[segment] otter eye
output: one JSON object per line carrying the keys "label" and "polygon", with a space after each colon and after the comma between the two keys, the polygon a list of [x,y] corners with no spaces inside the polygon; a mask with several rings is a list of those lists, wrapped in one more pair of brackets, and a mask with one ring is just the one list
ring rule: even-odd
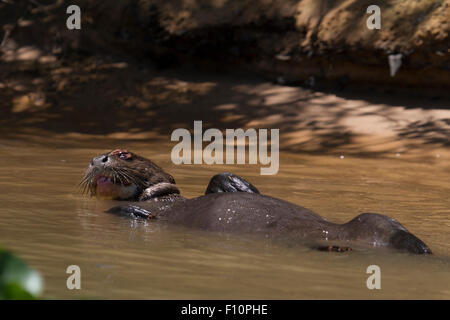
{"label": "otter eye", "polygon": [[126,152],[120,152],[118,155],[119,158],[123,160],[131,160],[131,154]]}
{"label": "otter eye", "polygon": [[130,160],[132,159],[132,155],[131,153],[124,149],[118,149],[113,151],[112,150],[111,154],[123,160]]}

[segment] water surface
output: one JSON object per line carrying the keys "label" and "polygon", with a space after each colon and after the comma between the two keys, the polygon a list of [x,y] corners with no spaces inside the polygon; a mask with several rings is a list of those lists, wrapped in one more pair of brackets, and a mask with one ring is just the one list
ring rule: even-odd
{"label": "water surface", "polygon": [[[0,140],[0,244],[18,253],[42,273],[45,279],[45,296],[51,298],[200,299],[257,299],[378,298],[450,299],[450,168],[447,160],[438,158],[421,161],[405,160],[399,157],[393,159],[340,157],[333,155],[308,155],[280,154],[280,172],[273,176],[259,176],[259,166],[221,166],[193,165],[175,166],[170,161],[170,144],[127,142],[120,144],[98,140],[92,142],[12,140]],[[183,194],[188,197],[202,195],[212,174],[227,170],[244,176],[266,194],[284,199],[311,209],[333,222],[346,222],[361,212],[379,212],[394,217],[431,247],[434,256],[419,256],[381,250],[363,250],[342,254],[318,252],[299,246],[284,246],[253,237],[210,233],[152,222],[133,221],[103,213],[113,202],[102,202],[82,196],[76,188],[91,157],[117,147],[126,147],[155,161],[174,176]],[[368,290],[366,286],[366,268],[373,264],[380,266],[382,275],[382,290]],[[66,267],[74,264],[80,266],[82,274],[81,290],[67,290],[66,285]]]}

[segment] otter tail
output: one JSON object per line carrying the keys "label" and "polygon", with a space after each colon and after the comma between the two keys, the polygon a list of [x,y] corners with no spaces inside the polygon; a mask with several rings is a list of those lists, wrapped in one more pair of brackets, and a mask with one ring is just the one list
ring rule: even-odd
{"label": "otter tail", "polygon": [[385,246],[391,248],[416,254],[431,254],[432,252],[430,248],[421,240],[411,233],[396,220],[387,216],[375,213],[363,213],[342,226],[350,239],[367,241],[376,246]]}

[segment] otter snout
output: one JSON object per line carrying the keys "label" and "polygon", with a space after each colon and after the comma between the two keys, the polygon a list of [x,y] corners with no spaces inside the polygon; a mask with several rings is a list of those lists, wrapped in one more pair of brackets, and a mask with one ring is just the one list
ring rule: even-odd
{"label": "otter snout", "polygon": [[91,162],[91,166],[95,166],[102,167],[107,163],[108,163],[109,159],[108,155],[99,155],[101,156],[94,157],[92,161]]}

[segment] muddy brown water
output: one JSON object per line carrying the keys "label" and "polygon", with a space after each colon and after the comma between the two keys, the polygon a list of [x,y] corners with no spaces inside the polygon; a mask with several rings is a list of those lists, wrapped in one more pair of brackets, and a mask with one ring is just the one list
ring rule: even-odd
{"label": "muddy brown water", "polygon": [[[447,159],[431,158],[419,161],[406,160],[401,157],[390,159],[341,157],[332,155],[297,155],[280,152],[280,172],[273,176],[261,176],[256,165],[225,166],[189,165],[176,166],[170,163],[170,143],[152,143],[97,141],[93,142],[55,141],[35,142],[25,139],[1,139],[0,144],[0,243],[18,254],[43,274],[45,281],[44,296],[49,298],[200,299],[246,299],[387,298],[450,299],[450,169]],[[285,246],[254,237],[209,233],[153,222],[133,221],[103,213],[114,202],[101,202],[80,195],[77,185],[91,157],[118,146],[124,146],[153,160],[174,175],[183,194],[191,198],[203,194],[210,176],[218,172],[228,170],[244,176],[258,187],[262,193],[281,198],[311,209],[333,222],[346,222],[360,212],[379,212],[394,217],[431,247],[435,254],[431,256],[418,256],[382,250],[359,250],[343,254],[317,252],[301,246]],[[68,290],[66,269],[70,264],[81,267],[81,290]],[[368,265],[378,265],[381,269],[381,290],[367,290]]]}

